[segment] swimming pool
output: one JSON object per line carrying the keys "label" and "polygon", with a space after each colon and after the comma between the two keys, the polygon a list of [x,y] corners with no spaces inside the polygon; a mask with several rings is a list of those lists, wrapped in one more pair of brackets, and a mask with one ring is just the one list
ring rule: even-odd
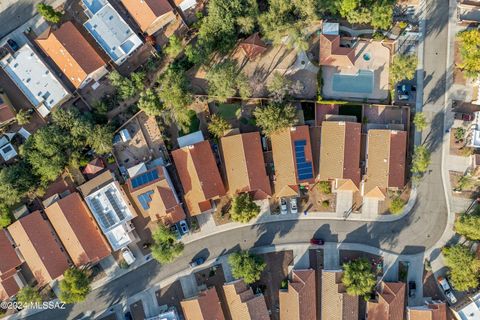
{"label": "swimming pool", "polygon": [[343,92],[360,93],[371,94],[373,91],[373,81],[374,79],[373,72],[369,70],[361,70],[356,74],[347,74],[337,73],[333,75],[333,90],[337,92]]}

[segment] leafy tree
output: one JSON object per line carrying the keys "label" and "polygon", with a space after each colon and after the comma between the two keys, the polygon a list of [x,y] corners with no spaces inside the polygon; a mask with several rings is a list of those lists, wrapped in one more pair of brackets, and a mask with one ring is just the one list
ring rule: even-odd
{"label": "leafy tree", "polygon": [[455,225],[455,231],[459,234],[464,235],[468,240],[476,241],[480,240],[480,214],[479,209],[470,214],[463,213],[460,218],[456,220]]}
{"label": "leafy tree", "polygon": [[28,286],[23,287],[16,295],[17,301],[23,304],[41,303],[42,299],[38,291],[36,290],[32,287],[27,285]]}
{"label": "leafy tree", "polygon": [[248,222],[252,219],[258,216],[260,212],[260,207],[254,203],[252,197],[247,193],[243,193],[234,197],[232,201],[232,206],[230,210],[230,215],[233,221],[244,223]]}
{"label": "leafy tree", "polygon": [[176,237],[175,233],[167,227],[163,225],[159,225],[157,229],[152,236],[154,243],[152,247],[152,257],[161,263],[167,263],[171,262],[177,258],[182,252],[184,248],[183,243],[179,242]]}
{"label": "leafy tree", "polygon": [[8,226],[12,223],[10,212],[8,206],[4,204],[0,204],[0,229],[6,228]]}
{"label": "leafy tree", "polygon": [[426,146],[422,145],[421,146],[417,146],[415,147],[412,161],[412,165],[411,172],[414,174],[423,174],[427,169],[430,164],[430,153],[427,148]]}
{"label": "leafy tree", "polygon": [[417,64],[417,59],[416,55],[396,55],[393,60],[392,64],[390,66],[390,76],[392,85],[397,83],[402,80],[412,80],[415,75]]}
{"label": "leafy tree", "polygon": [[405,205],[405,201],[400,198],[401,197],[396,197],[390,202],[389,211],[393,214],[397,214],[401,213]]}
{"label": "leafy tree", "polygon": [[115,88],[122,99],[125,100],[133,97],[139,92],[144,89],[143,81],[144,79],[144,73],[132,73],[132,79],[127,78],[122,76],[118,71],[114,70],[107,76],[111,83]]}
{"label": "leafy tree", "polygon": [[343,264],[343,270],[342,283],[346,286],[346,291],[349,295],[358,296],[368,297],[375,287],[376,281],[370,262],[364,258],[360,258],[360,259],[348,262]]}
{"label": "leafy tree", "polygon": [[30,122],[31,116],[26,109],[22,109],[18,111],[16,115],[16,120],[19,125],[24,125]]}
{"label": "leafy tree", "polygon": [[276,71],[273,75],[272,81],[266,84],[271,97],[274,102],[282,102],[285,98],[290,93],[290,89],[293,83],[292,81],[288,79],[283,75]]}
{"label": "leafy tree", "polygon": [[30,166],[25,161],[20,161],[12,165],[4,167],[0,170],[0,203],[10,206],[18,203],[25,196],[33,192],[38,185],[37,179]]}
{"label": "leafy tree", "polygon": [[331,194],[331,183],[328,181],[320,181],[318,184],[318,188],[320,191],[321,192],[328,195],[329,194]]}
{"label": "leafy tree", "polygon": [[177,56],[182,52],[183,48],[182,40],[178,37],[175,35],[174,35],[169,38],[169,42],[168,45],[165,49],[166,54],[170,57],[173,58]]}
{"label": "leafy tree", "polygon": [[90,291],[90,280],[87,273],[81,269],[72,268],[65,271],[63,280],[61,280],[59,285],[60,291],[59,297],[62,302],[67,303],[74,303],[84,301],[86,297]]}
{"label": "leafy tree", "polygon": [[476,29],[471,29],[464,31],[460,32],[457,37],[459,45],[459,49],[461,57],[461,63],[458,64],[458,67],[464,72],[467,77],[472,79],[477,78],[480,74],[480,52],[479,48],[480,44],[480,30]]}
{"label": "leafy tree", "polygon": [[130,75],[130,78],[134,88],[135,88],[135,94],[136,94],[144,90],[145,88],[146,72],[142,71],[138,71],[133,73]]}
{"label": "leafy tree", "polygon": [[464,139],[466,132],[466,130],[464,128],[460,127],[456,128],[455,127],[454,137],[456,141],[462,141]]}
{"label": "leafy tree", "polygon": [[371,15],[371,24],[373,28],[378,29],[386,30],[390,28],[392,24],[393,20],[393,4],[389,3],[386,1],[376,1],[373,5]]}
{"label": "leafy tree", "polygon": [[413,122],[417,131],[423,131],[427,126],[428,125],[427,122],[425,115],[423,112],[417,112],[414,117]]}
{"label": "leafy tree", "polygon": [[189,124],[191,119],[188,107],[193,101],[193,97],[189,90],[187,80],[184,72],[180,70],[170,68],[160,77],[159,81],[160,85],[158,91],[158,95],[164,106],[165,111],[166,111],[164,115],[169,119],[173,120],[181,127],[187,127]]}
{"label": "leafy tree", "polygon": [[242,251],[231,254],[228,258],[228,262],[230,266],[232,271],[232,275],[236,278],[243,278],[244,282],[248,284],[252,283],[259,280],[262,272],[266,266],[265,262],[258,256],[251,254],[247,251]]}
{"label": "leafy tree", "polygon": [[45,3],[38,3],[36,7],[38,12],[46,21],[54,23],[59,23],[61,20],[62,14],[59,12],[54,10],[52,6],[44,4]]}
{"label": "leafy tree", "polygon": [[40,177],[41,181],[46,183],[55,180],[63,171],[69,160],[70,148],[72,140],[70,135],[58,125],[52,124],[41,128],[34,133],[20,148],[20,153],[31,166],[34,173]]}
{"label": "leafy tree", "polygon": [[479,283],[478,278],[478,274],[480,270],[480,260],[477,259],[473,253],[471,253],[468,247],[459,244],[451,247],[446,247],[442,249],[446,264],[449,269],[451,283],[456,290],[463,291],[478,287]]}
{"label": "leafy tree", "polygon": [[111,127],[106,125],[95,125],[91,134],[88,140],[88,143],[91,147],[96,153],[101,155],[110,153],[112,150],[114,133]]}
{"label": "leafy tree", "polygon": [[208,90],[210,96],[214,96],[220,102],[226,102],[228,98],[235,96],[237,92],[239,93],[242,98],[247,98],[251,93],[251,89],[249,85],[247,77],[242,72],[237,69],[236,63],[230,60],[226,60],[210,69],[207,75],[208,84],[209,86]]}
{"label": "leafy tree", "polygon": [[231,126],[225,119],[218,115],[214,114],[211,118],[208,127],[208,131],[216,138],[221,138],[227,130],[231,129]]}
{"label": "leafy tree", "polygon": [[153,89],[150,88],[145,91],[141,93],[137,105],[140,109],[144,111],[147,115],[152,116],[160,115],[163,111],[163,107],[157,94]]}
{"label": "leafy tree", "polygon": [[273,103],[263,108],[256,108],[253,114],[255,116],[257,125],[262,128],[265,135],[270,136],[275,133],[282,130],[290,127],[296,124],[297,120],[295,107],[289,104],[287,105],[282,105]]}

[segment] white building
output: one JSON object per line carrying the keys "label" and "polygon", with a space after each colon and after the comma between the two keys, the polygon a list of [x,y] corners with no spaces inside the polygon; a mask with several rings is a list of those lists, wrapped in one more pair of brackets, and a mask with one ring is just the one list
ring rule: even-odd
{"label": "white building", "polygon": [[470,131],[468,135],[467,133],[468,145],[469,147],[478,148],[480,148],[480,111],[476,111],[478,112],[474,112],[474,119],[471,124],[469,131]]}
{"label": "white building", "polygon": [[142,44],[141,40],[128,25],[114,8],[105,0],[82,0],[83,4],[86,9],[85,12],[89,19],[83,25],[103,49],[116,64],[120,65]]}
{"label": "white building", "polygon": [[470,296],[471,302],[462,307],[460,308],[462,309],[456,308],[452,309],[454,312],[457,319],[464,320],[475,320],[480,319],[480,293],[477,293],[475,296],[471,297]]}
{"label": "white building", "polygon": [[46,117],[52,109],[68,99],[71,95],[64,87],[47,66],[33,50],[27,43],[12,55],[8,53],[0,62],[1,66],[12,80],[23,93],[40,114],[41,116]]}
{"label": "white building", "polygon": [[134,228],[129,222],[134,218],[134,214],[130,210],[122,195],[118,182],[113,181],[108,184],[93,192],[86,197],[85,200],[87,204],[114,251],[116,251],[130,244],[134,239],[132,232]]}

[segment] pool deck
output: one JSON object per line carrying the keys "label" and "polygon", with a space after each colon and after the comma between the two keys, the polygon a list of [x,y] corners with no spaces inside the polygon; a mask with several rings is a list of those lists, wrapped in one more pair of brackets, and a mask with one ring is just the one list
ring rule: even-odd
{"label": "pool deck", "polygon": [[[341,68],[326,66],[322,66],[323,88],[323,97],[330,99],[363,99],[376,100],[380,101],[388,98],[389,88],[388,80],[389,74],[390,50],[379,42],[375,41],[362,41],[355,47],[355,54],[356,58],[354,68]],[[334,74],[340,73],[345,74],[356,74],[360,70],[369,70],[374,72],[374,81],[372,93],[362,93],[345,91],[334,91],[333,84]],[[367,53],[371,56],[368,62],[363,57]]]}

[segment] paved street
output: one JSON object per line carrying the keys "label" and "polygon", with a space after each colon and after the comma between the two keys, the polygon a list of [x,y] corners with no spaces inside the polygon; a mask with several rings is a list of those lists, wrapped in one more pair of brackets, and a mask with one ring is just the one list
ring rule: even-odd
{"label": "paved street", "polygon": [[79,319],[83,317],[93,318],[103,310],[158,283],[162,280],[185,269],[193,257],[201,252],[210,259],[220,256],[232,251],[254,247],[295,243],[304,243],[314,236],[330,242],[358,243],[382,249],[394,253],[404,255],[420,254],[433,247],[440,240],[447,225],[447,209],[441,169],[442,159],[442,140],[444,133],[444,107],[448,6],[448,0],[428,0],[426,7],[426,33],[424,58],[424,110],[431,123],[430,129],[425,130],[424,140],[432,152],[430,169],[418,188],[417,202],[410,213],[400,220],[393,222],[375,222],[371,223],[335,220],[305,220],[270,222],[252,226],[247,226],[216,234],[186,244],[183,256],[167,267],[162,267],[156,262],[152,261],[92,292],[85,302],[68,307],[67,310],[51,310],[33,315],[28,319]]}

